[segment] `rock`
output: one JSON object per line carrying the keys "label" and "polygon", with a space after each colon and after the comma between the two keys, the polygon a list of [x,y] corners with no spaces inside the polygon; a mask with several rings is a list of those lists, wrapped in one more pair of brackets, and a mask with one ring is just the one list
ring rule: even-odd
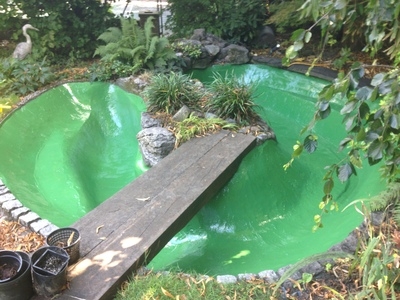
{"label": "rock", "polygon": [[219,283],[226,284],[230,284],[235,283],[237,282],[237,278],[235,276],[231,275],[220,275],[216,277],[217,282]]}
{"label": "rock", "polygon": [[151,127],[141,130],[137,135],[137,137],[143,158],[146,164],[151,167],[155,165],[162,159],[170,153],[174,149],[175,143],[175,136],[169,131],[165,128],[161,127]]}
{"label": "rock", "polygon": [[259,32],[257,37],[256,40],[256,46],[259,48],[274,48],[277,44],[275,35],[271,27],[269,26],[263,26]]}
{"label": "rock", "polygon": [[245,64],[249,62],[250,60],[249,53],[248,49],[244,47],[239,45],[232,44],[222,49],[219,56],[218,57],[222,62],[232,64]]}
{"label": "rock", "polygon": [[204,47],[207,52],[208,52],[209,56],[212,56],[213,57],[217,55],[220,51],[220,47],[216,45],[210,44],[212,45],[205,45]]}
{"label": "rock", "polygon": [[206,37],[206,33],[205,29],[195,29],[193,32],[193,34],[190,39],[192,40],[196,40],[201,41],[205,39]]}
{"label": "rock", "polygon": [[275,283],[279,280],[279,276],[278,275],[275,271],[271,270],[266,270],[258,273],[258,276],[264,280],[265,282],[270,283],[270,284]]}
{"label": "rock", "polygon": [[172,118],[174,120],[178,122],[181,122],[187,118],[188,118],[191,112],[191,110],[185,105],[179,109]]}
{"label": "rock", "polygon": [[141,125],[142,129],[154,127],[162,127],[162,125],[161,121],[152,117],[149,113],[145,112],[144,111],[141,115]]}

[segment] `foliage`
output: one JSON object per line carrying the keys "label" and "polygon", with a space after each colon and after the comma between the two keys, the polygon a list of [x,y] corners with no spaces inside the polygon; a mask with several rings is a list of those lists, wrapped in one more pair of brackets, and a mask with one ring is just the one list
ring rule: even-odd
{"label": "foliage", "polygon": [[176,59],[175,53],[170,47],[168,39],[162,37],[154,36],[152,30],[154,26],[153,21],[153,17],[149,17],[146,21],[143,29],[139,27],[136,20],[120,18],[121,28],[115,27],[108,28],[105,32],[100,35],[98,39],[104,41],[106,45],[99,46],[96,50],[94,55],[100,55],[104,63],[115,63],[105,67],[106,70],[110,70],[119,75],[117,68],[121,68],[121,64],[129,65],[128,70],[123,68],[123,73],[129,70],[132,74],[144,68],[152,70],[163,68],[167,65],[169,61]]}
{"label": "foliage", "polygon": [[51,59],[55,58],[64,57],[75,59],[89,58],[94,51],[97,45],[94,41],[96,40],[97,36],[112,24],[114,15],[110,12],[110,5],[101,1],[93,0],[76,0],[64,1],[42,0],[29,0],[16,2],[4,0],[0,0],[0,9],[6,7],[6,14],[0,14],[0,23],[4,29],[11,30],[14,32],[13,39],[23,38],[21,34],[21,25],[22,16],[24,16],[24,20],[40,30],[35,36],[40,38],[35,38],[33,42],[35,51],[39,52],[41,56],[45,55]]}
{"label": "foliage", "polygon": [[45,59],[41,62],[35,62],[28,59],[24,60],[18,60],[8,58],[0,60],[0,91],[4,94],[10,94],[15,93],[19,95],[24,95],[30,92],[33,92],[50,82],[54,77],[52,72]]}
{"label": "foliage", "polygon": [[148,105],[148,110],[152,112],[159,111],[166,112],[172,114],[185,105],[191,108],[195,108],[199,106],[199,102],[202,96],[201,92],[197,86],[195,85],[190,76],[180,73],[172,72],[168,74],[157,74],[152,77],[149,85],[145,89],[143,93],[145,99]]}
{"label": "foliage", "polygon": [[223,284],[219,283],[212,277],[208,276],[185,274],[177,272],[159,273],[151,273],[144,275],[137,275],[128,282],[124,283],[122,288],[118,293],[116,300],[133,299],[141,300],[154,299],[209,299],[218,300],[235,299],[239,300],[262,299],[269,299],[270,290],[266,288],[266,284],[261,282],[257,284],[250,285],[243,281],[235,284]]}
{"label": "foliage", "polygon": [[195,116],[191,116],[183,121],[177,123],[174,131],[176,138],[176,147],[185,142],[196,136],[203,136],[210,133],[216,132],[222,129],[230,129],[232,130],[237,129],[237,125],[228,122],[219,118],[212,118],[208,119],[202,118]]}
{"label": "foliage", "polygon": [[172,42],[171,46],[174,50],[176,52],[182,52],[183,54],[184,55],[195,59],[200,57],[202,53],[201,48],[201,46],[199,45],[187,43],[183,43],[182,41]]}
{"label": "foliage", "polygon": [[[337,176],[341,182],[347,181],[352,175],[356,175],[356,168],[363,168],[363,157],[367,158],[369,165],[381,164],[381,175],[389,182],[399,181],[400,152],[399,148],[400,118],[399,114],[400,104],[400,71],[395,62],[393,66],[383,66],[388,71],[375,74],[369,86],[361,84],[362,79],[366,76],[366,69],[374,69],[377,65],[368,65],[357,62],[353,63],[347,72],[341,71],[333,82],[325,86],[319,94],[315,113],[310,123],[302,130],[300,134],[308,133],[306,137],[302,143],[298,142],[293,151],[292,158],[284,167],[290,166],[295,158],[299,157],[304,149],[312,154],[317,148],[317,137],[313,131],[316,123],[329,117],[332,103],[337,103],[338,98],[342,99],[340,112],[343,116],[343,123],[348,135],[343,138],[339,145],[340,150],[347,149],[347,155],[344,159],[329,166],[324,177],[323,197],[319,205],[322,213],[337,209],[337,205],[331,193],[334,186],[333,176]],[[320,0],[305,1],[301,9],[303,17],[312,16],[316,23],[308,29],[298,29],[291,35],[293,44],[286,50],[285,64],[295,58],[304,45],[312,39],[312,27],[319,24],[325,33],[323,43],[327,44],[330,30],[339,28],[345,23],[356,25],[362,22],[367,46],[363,49],[374,55],[383,49],[392,59],[396,58],[395,54],[400,50],[400,1],[395,4],[392,0],[378,1],[371,0],[364,4],[365,11],[359,12],[360,4],[347,0],[325,1],[323,7]],[[339,63],[342,67],[346,61],[346,56],[350,56],[348,50],[341,50],[342,57]],[[314,217],[317,228],[322,226],[321,214]],[[314,61],[310,69],[322,55],[322,53]]]}
{"label": "foliage", "polygon": [[214,73],[214,79],[210,85],[209,90],[212,95],[208,100],[206,104],[206,108],[221,118],[225,119],[228,118],[234,119],[239,124],[245,124],[258,117],[255,109],[258,107],[253,100],[255,96],[254,92],[255,88],[254,84],[250,83],[250,84],[244,82],[243,79],[239,78],[232,74],[225,73],[225,77],[217,73]]}
{"label": "foliage", "polygon": [[255,37],[258,29],[263,23],[266,17],[266,0],[194,0],[190,1],[184,0],[170,0],[168,6],[172,16],[167,21],[167,26],[178,36],[182,37],[190,35],[194,29],[203,28],[208,32],[227,40],[248,43]]}
{"label": "foliage", "polygon": [[276,29],[277,33],[285,33],[294,28],[298,28],[303,26],[313,21],[311,18],[301,18],[300,12],[298,10],[304,2],[303,0],[297,0],[289,1],[275,1],[269,5],[269,16],[265,24],[273,24]]}

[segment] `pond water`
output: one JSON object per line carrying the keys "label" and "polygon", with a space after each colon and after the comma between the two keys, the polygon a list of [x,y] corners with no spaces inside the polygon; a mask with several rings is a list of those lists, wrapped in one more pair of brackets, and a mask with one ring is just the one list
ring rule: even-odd
{"label": "pond water", "polygon": [[[292,146],[299,138],[300,129],[312,118],[316,96],[326,82],[301,75],[260,65],[244,65],[240,66],[218,66],[194,73],[194,77],[206,82],[211,80],[213,72],[233,72],[237,76],[243,76],[243,81],[257,83],[256,101],[262,108],[259,112],[274,130],[278,141],[268,141],[246,156],[233,178],[150,263],[150,267],[161,269],[176,267],[186,271],[194,271],[210,274],[236,274],[277,268],[293,263],[306,256],[324,251],[344,239],[351,230],[361,223],[362,217],[352,206],[343,212],[330,213],[324,218],[324,228],[316,233],[311,232],[314,214],[319,213],[318,204],[323,195],[322,191],[324,166],[337,162],[344,154],[337,151],[338,143],[345,134],[340,126],[341,115],[335,110],[330,117],[317,125],[316,132],[319,136],[319,150],[313,154],[305,154],[285,172],[282,166],[291,159]],[[13,113],[0,127],[0,177],[23,204],[60,227],[68,226],[133,180],[145,171],[135,134],[140,130],[140,113],[146,109],[141,97],[127,93],[115,85],[104,83],[70,83],[55,88],[41,95]],[[342,208],[353,200],[374,195],[382,189],[377,168],[368,167],[345,184],[336,181],[333,193]]]}

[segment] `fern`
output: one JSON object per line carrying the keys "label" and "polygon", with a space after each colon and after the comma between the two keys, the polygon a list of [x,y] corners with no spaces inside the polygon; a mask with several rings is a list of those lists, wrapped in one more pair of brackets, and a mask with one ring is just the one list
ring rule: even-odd
{"label": "fern", "polygon": [[103,61],[110,62],[118,61],[124,64],[131,65],[134,72],[144,68],[152,69],[165,67],[169,61],[175,60],[176,56],[167,39],[163,37],[154,36],[153,31],[154,26],[153,21],[154,17],[150,17],[146,21],[142,30],[135,20],[121,18],[121,28],[112,27],[98,37],[107,44],[97,48],[94,54],[101,56]]}
{"label": "fern", "polygon": [[370,198],[370,207],[372,211],[379,211],[384,209],[391,204],[395,204],[397,206],[399,205],[400,191],[400,182],[392,182],[394,183],[390,183],[386,189],[377,195]]}

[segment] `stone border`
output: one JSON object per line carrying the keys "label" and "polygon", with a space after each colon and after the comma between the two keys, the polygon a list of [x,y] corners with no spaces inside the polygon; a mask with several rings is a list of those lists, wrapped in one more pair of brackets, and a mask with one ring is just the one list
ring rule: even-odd
{"label": "stone border", "polygon": [[28,228],[34,232],[41,235],[46,238],[49,234],[59,228],[53,224],[49,221],[40,217],[40,216],[23,205],[10,191],[0,179],[0,214],[1,218],[10,219],[17,221],[22,225]]}

